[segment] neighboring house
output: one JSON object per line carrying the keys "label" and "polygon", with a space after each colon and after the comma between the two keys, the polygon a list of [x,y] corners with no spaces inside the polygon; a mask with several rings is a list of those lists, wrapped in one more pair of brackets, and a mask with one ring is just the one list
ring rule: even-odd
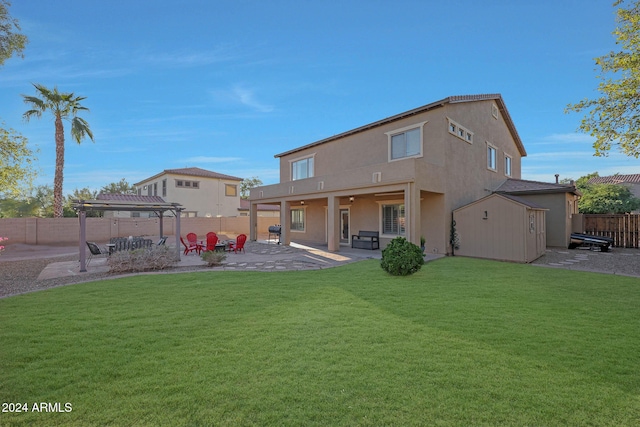
{"label": "neighboring house", "polygon": [[595,177],[588,180],[587,184],[610,184],[623,185],[629,188],[631,192],[635,197],[640,198],[640,174],[628,174],[626,175],[617,175],[602,177]]}
{"label": "neighboring house", "polygon": [[[280,210],[278,206],[266,204],[257,204],[256,207],[258,217],[272,217],[279,218],[280,214]],[[240,200],[239,216],[250,216],[250,204],[249,200],[245,199]]]}
{"label": "neighboring house", "polygon": [[494,191],[497,193],[514,196],[547,209],[545,226],[546,230],[546,245],[553,247],[569,247],[573,215],[578,213],[578,201],[581,194],[576,188],[574,183],[568,184],[549,183],[514,179],[508,179]]}
{"label": "neighboring house", "polygon": [[526,156],[526,151],[500,94],[451,97],[276,155],[280,160],[280,183],[253,188],[250,194],[252,239],[256,240],[257,204],[272,204],[280,208],[281,240],[286,245],[292,240],[306,242],[326,242],[329,250],[338,252],[340,245],[350,245],[351,236],[361,231],[379,231],[382,248],[394,237],[403,236],[419,246],[421,235],[426,238],[426,251],[433,253],[451,253],[450,236],[453,210],[488,196],[508,178],[521,178],[521,158]]}
{"label": "neighboring house", "polygon": [[[129,202],[152,203],[159,203],[164,204],[165,200],[158,196],[151,196],[132,194],[120,194],[100,193],[95,199],[106,202],[110,201],[117,202]],[[147,218],[154,215],[154,212],[120,211],[104,210],[104,217],[130,218],[131,217],[143,217]]]}
{"label": "neighboring house", "polygon": [[231,217],[238,216],[238,209],[240,205],[239,189],[242,178],[235,177],[194,167],[178,169],[167,169],[158,174],[134,184],[139,195],[159,196],[166,200],[181,204],[183,208],[182,216],[191,217],[217,217],[222,216]]}

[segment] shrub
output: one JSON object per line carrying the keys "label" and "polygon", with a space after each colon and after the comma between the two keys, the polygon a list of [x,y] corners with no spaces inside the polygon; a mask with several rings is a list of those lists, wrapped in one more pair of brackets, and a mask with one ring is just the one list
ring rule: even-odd
{"label": "shrub", "polygon": [[398,276],[402,276],[412,274],[419,271],[424,262],[424,260],[421,248],[402,237],[397,237],[390,242],[382,252],[381,267],[390,274]]}
{"label": "shrub", "polygon": [[209,267],[214,267],[222,264],[222,263],[226,258],[227,255],[223,252],[217,251],[206,251],[201,254],[201,258],[206,262]]}
{"label": "shrub", "polygon": [[131,251],[117,251],[110,255],[107,262],[110,268],[110,272],[118,273],[147,271],[152,270],[161,270],[175,266],[177,262],[175,251],[166,246],[155,246],[157,247],[139,249]]}

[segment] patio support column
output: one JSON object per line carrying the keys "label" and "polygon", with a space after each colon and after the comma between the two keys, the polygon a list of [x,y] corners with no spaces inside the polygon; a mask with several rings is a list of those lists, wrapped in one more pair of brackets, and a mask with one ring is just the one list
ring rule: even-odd
{"label": "patio support column", "polygon": [[249,237],[250,241],[258,241],[257,224],[257,206],[254,202],[250,202],[249,217],[250,236]]}
{"label": "patio support column", "polygon": [[163,211],[159,211],[158,213],[159,219],[159,231],[160,235],[159,238],[161,239],[163,236]]}
{"label": "patio support column", "polygon": [[85,250],[86,244],[86,210],[81,210],[78,212],[79,216],[79,226],[80,231],[79,240],[79,248],[80,272],[86,272],[86,254]]}
{"label": "patio support column", "polygon": [[329,196],[328,199],[327,222],[327,238],[328,250],[331,252],[338,252],[340,247],[340,202],[338,197],[333,196]]}
{"label": "patio support column", "polygon": [[291,203],[282,199],[281,204],[280,215],[281,233],[280,240],[282,245],[290,245],[291,242],[290,237],[290,231]]}
{"label": "patio support column", "polygon": [[180,224],[181,210],[180,208],[176,208],[174,212],[175,212],[176,220],[175,232],[176,250],[176,257],[179,262],[181,260],[181,256],[180,256],[182,248],[181,247],[180,236],[181,238],[181,229]]}
{"label": "patio support column", "polygon": [[408,182],[404,193],[405,215],[405,228],[407,240],[419,246],[420,244],[421,223],[420,192],[416,188],[416,184],[412,182]]}

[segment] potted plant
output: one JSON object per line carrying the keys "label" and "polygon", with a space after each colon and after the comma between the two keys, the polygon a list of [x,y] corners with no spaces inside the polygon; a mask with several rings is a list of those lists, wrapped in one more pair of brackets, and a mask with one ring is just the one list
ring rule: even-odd
{"label": "potted plant", "polygon": [[423,255],[425,252],[425,246],[426,240],[424,236],[421,236],[420,239],[420,245]]}

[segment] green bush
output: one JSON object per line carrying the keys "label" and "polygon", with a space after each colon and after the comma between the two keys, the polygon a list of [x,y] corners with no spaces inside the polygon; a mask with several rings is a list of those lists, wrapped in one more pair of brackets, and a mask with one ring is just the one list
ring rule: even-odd
{"label": "green bush", "polygon": [[216,251],[206,251],[201,254],[201,258],[206,262],[209,267],[213,267],[221,265],[226,258],[226,254],[224,252]]}
{"label": "green bush", "polygon": [[169,250],[169,247],[163,245],[150,248],[146,248],[129,251],[117,251],[110,255],[107,261],[110,268],[110,272],[114,273],[137,272],[155,270],[161,270],[175,266],[177,262],[175,250]]}
{"label": "green bush", "polygon": [[397,237],[390,242],[382,252],[381,267],[390,274],[398,276],[405,276],[419,271],[424,262],[422,251],[420,247],[408,241],[402,237]]}

